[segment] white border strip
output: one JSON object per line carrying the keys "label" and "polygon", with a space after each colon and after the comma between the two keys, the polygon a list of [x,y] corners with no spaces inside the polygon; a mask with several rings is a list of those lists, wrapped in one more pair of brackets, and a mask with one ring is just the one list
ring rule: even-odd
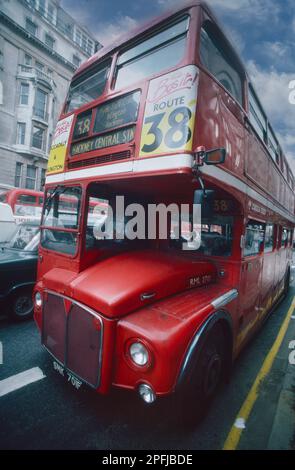
{"label": "white border strip", "polygon": [[91,177],[125,173],[135,173],[151,171],[167,170],[181,168],[191,168],[193,163],[193,157],[189,154],[180,154],[178,155],[173,155],[158,157],[144,158],[118,163],[116,163],[94,167],[85,168],[80,170],[75,170],[47,176],[46,179],[46,184],[55,183],[87,178]]}
{"label": "white border strip", "polygon": [[[193,158],[191,154],[180,154],[157,157],[143,158],[139,158],[135,160],[92,167],[46,176],[46,184],[55,183],[60,183],[68,181],[84,179],[91,177],[120,174],[125,173],[136,173],[152,171],[169,170],[184,168],[192,168],[193,162]],[[201,169],[201,172],[206,175],[211,176],[238,190],[264,205],[266,207],[270,209],[293,222],[295,222],[295,218],[283,210],[279,208],[269,200],[242,181],[224,170],[215,166],[204,165]]]}

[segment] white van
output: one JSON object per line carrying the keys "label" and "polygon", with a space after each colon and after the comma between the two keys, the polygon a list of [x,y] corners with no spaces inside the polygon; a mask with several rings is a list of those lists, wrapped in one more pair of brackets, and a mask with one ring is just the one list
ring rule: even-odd
{"label": "white van", "polygon": [[2,243],[8,241],[12,236],[15,231],[16,227],[16,223],[11,206],[5,203],[0,203],[0,243]]}

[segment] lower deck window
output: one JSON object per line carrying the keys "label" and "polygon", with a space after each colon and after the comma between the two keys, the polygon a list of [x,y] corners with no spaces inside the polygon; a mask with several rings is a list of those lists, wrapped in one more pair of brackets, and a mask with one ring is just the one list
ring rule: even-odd
{"label": "lower deck window", "polygon": [[75,254],[77,245],[79,221],[79,216],[81,197],[81,189],[77,187],[59,187],[48,190],[44,206],[44,212],[42,221],[41,242],[42,247],[51,250],[71,255]]}
{"label": "lower deck window", "polygon": [[256,255],[260,253],[264,242],[265,225],[259,222],[253,221],[249,221],[246,228],[245,240],[244,251],[244,256]]}
{"label": "lower deck window", "polygon": [[199,248],[195,251],[199,254],[203,254],[209,256],[231,256],[232,252],[233,232],[233,217],[229,216],[221,216],[215,215],[208,218],[202,218],[202,224],[193,228],[190,222],[188,223],[182,222],[181,227],[181,236],[178,240],[174,235],[175,231],[174,229],[177,228],[178,221],[171,221],[170,247],[182,249],[183,242],[188,240],[192,232],[194,231],[196,235],[196,240],[199,240]]}

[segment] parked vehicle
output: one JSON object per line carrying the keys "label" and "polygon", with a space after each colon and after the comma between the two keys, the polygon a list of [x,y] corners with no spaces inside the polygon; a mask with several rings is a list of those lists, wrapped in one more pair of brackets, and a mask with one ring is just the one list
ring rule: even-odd
{"label": "parked vehicle", "polygon": [[5,242],[10,239],[10,238],[15,231],[16,224],[15,220],[11,206],[5,203],[0,203],[0,243]]}
{"label": "parked vehicle", "polygon": [[26,189],[22,188],[16,188],[0,192],[0,202],[4,202],[10,205],[11,207],[17,223],[29,221],[35,221],[39,222],[41,217],[44,196],[43,192],[39,191]]}
{"label": "parked vehicle", "polygon": [[19,321],[25,320],[32,317],[33,311],[32,292],[36,277],[38,253],[38,245],[40,237],[40,230],[38,224],[31,222],[26,222],[17,226],[9,242],[0,244],[0,303],[2,312],[7,311],[12,318]]}

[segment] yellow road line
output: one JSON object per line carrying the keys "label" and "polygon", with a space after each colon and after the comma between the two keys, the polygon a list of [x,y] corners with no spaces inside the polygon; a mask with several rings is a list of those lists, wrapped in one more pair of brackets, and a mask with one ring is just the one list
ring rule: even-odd
{"label": "yellow road line", "polygon": [[246,422],[251,412],[257,398],[260,384],[270,371],[276,356],[279,350],[287,330],[293,312],[295,307],[295,296],[294,296],[290,307],[284,321],[274,342],[264,361],[262,366],[242,406],[239,411],[234,424],[231,429],[224,444],[223,450],[235,450],[237,447],[239,442]]}

